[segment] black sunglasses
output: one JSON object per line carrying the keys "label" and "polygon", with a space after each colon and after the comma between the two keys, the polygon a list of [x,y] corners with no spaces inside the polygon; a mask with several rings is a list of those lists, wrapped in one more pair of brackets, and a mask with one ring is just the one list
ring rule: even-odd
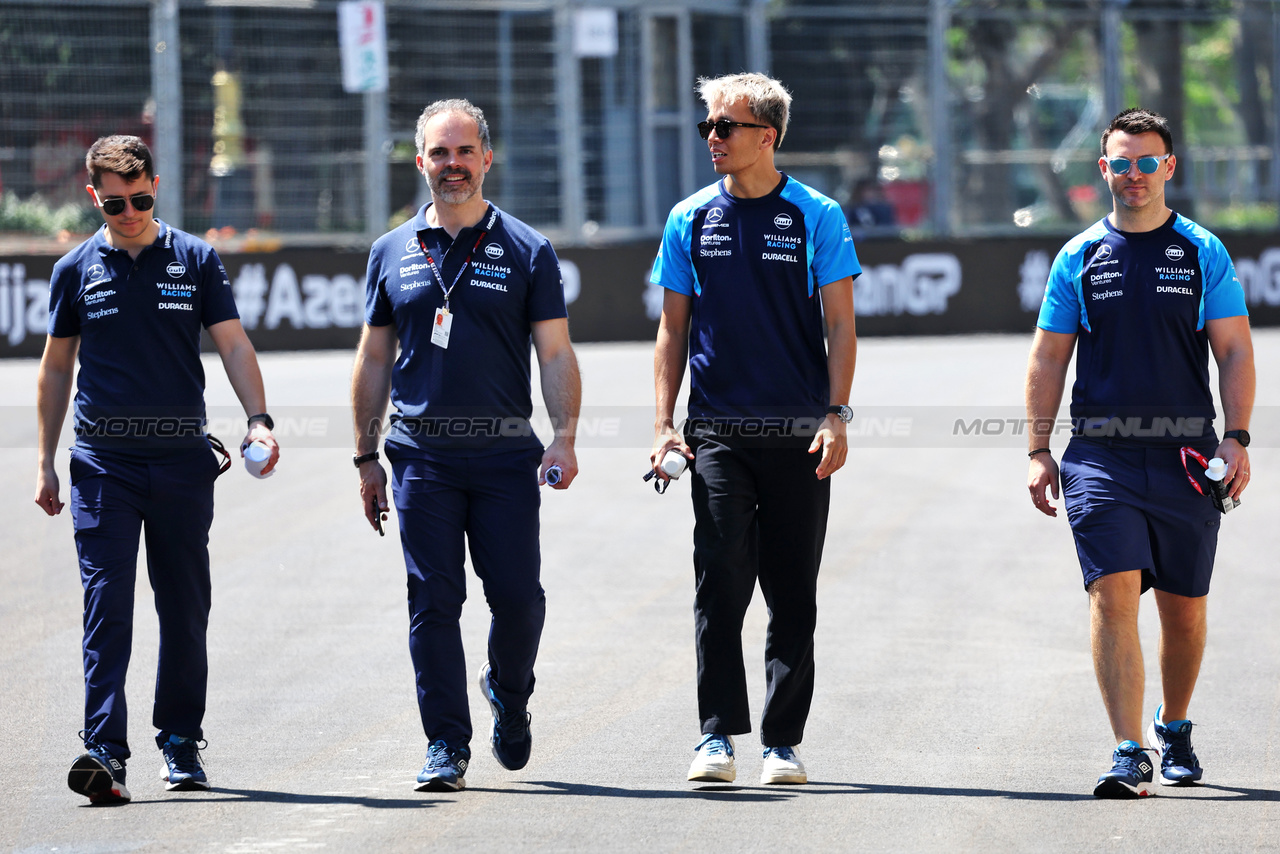
{"label": "black sunglasses", "polygon": [[727,139],[735,127],[766,128],[771,126],[751,123],[736,122],[725,119],[721,119],[714,122],[704,121],[697,123],[697,129],[702,139],[708,139],[713,128],[720,139]]}
{"label": "black sunglasses", "polygon": [[[107,216],[117,216],[125,212],[125,198],[113,197],[105,199],[98,198],[101,209]],[[150,210],[154,206],[155,198],[152,194],[141,193],[129,197],[129,202],[136,212],[144,212]],[[95,189],[95,198],[98,195]]]}

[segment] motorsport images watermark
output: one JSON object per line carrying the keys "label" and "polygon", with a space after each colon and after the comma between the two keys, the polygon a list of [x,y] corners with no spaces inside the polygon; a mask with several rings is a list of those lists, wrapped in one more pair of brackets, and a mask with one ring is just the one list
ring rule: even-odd
{"label": "motorsport images watermark", "polygon": [[[845,427],[850,448],[996,448],[1025,449],[1033,425],[1020,406],[898,406],[858,407],[855,399],[853,420]],[[1055,450],[1061,450],[1073,435],[1097,438],[1176,441],[1197,439],[1223,429],[1221,422],[1198,416],[1072,417],[1064,411],[1057,417],[1035,424],[1037,434],[1048,435]],[[149,409],[98,416],[89,432],[108,437],[172,437],[206,433],[217,436],[229,445],[241,439],[247,430],[244,413],[235,406],[209,406],[204,415],[174,415]],[[441,440],[537,436],[545,446],[553,440],[557,426],[545,408],[536,407],[528,418],[509,413],[452,411],[435,413],[429,418],[407,419],[400,429],[407,434]],[[283,448],[320,448],[350,451],[354,446],[355,428],[350,408],[343,406],[272,407],[274,434]],[[583,407],[576,425],[577,448],[621,448],[643,450],[646,456],[653,443],[654,408],[650,405]],[[755,440],[811,438],[823,423],[823,415],[701,419],[689,424],[680,406],[677,413],[677,428],[688,435],[708,429]],[[35,406],[0,406],[0,448],[37,448],[37,416]],[[1255,407],[1250,427],[1257,447],[1268,447],[1268,437],[1280,436],[1280,407]],[[58,446],[66,448],[75,442],[69,412]],[[392,423],[385,419],[379,427],[385,436]]]}

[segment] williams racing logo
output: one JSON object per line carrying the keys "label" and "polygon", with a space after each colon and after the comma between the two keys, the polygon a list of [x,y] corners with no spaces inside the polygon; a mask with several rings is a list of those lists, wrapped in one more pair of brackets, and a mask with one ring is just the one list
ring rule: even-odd
{"label": "williams racing logo", "polygon": [[[761,254],[761,259],[767,261],[780,261],[792,263],[798,263],[801,240],[799,236],[765,233],[764,237],[765,251]],[[790,216],[780,215],[786,217],[788,225],[790,224]]]}

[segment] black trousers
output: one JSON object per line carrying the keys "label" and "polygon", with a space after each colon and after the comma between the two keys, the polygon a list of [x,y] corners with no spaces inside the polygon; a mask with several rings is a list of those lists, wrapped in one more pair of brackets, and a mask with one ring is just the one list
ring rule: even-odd
{"label": "black trousers", "polygon": [[793,746],[801,742],[813,694],[817,580],[830,504],[830,481],[815,478],[819,455],[806,453],[810,440],[791,438],[752,442],[711,435],[688,439],[696,457],[691,466],[694,513],[695,633],[699,714],[702,732],[729,735],[751,731],[741,635],[744,617],[758,580],[769,614],[765,653],[767,687],[760,735],[765,747]]}

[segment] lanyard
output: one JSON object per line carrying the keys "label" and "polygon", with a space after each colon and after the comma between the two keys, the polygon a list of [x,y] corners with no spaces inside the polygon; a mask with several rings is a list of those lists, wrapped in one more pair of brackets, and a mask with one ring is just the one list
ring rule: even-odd
{"label": "lanyard", "polygon": [[1191,484],[1201,495],[1205,494],[1203,489],[1191,474],[1187,466],[1187,460],[1189,456],[1207,470],[1209,463],[1205,457],[1194,449],[1189,447],[1182,447],[1180,452],[1183,466],[1187,477]]}
{"label": "lanyard", "polygon": [[[441,273],[434,260],[419,236],[419,244],[427,261],[429,267],[444,295],[444,307],[447,312],[449,305],[449,297],[470,264],[476,250],[489,232],[485,230],[481,232],[450,286],[446,290]],[[448,254],[448,250],[446,250],[441,260]]]}

